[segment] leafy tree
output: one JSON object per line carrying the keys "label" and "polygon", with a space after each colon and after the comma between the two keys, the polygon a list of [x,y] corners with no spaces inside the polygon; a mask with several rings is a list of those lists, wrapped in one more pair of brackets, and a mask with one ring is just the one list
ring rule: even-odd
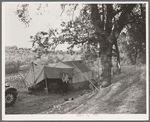
{"label": "leafy tree", "polygon": [[[145,17],[144,5],[138,4],[88,4],[84,4],[80,14],[80,17],[75,19],[75,22],[73,18],[69,23],[62,23],[62,26],[66,27],[62,30],[63,35],[59,36],[60,40],[66,41],[71,45],[70,49],[71,48],[75,45],[80,45],[78,46],[84,45],[86,50],[90,52],[92,52],[95,56],[95,53],[97,49],[100,57],[101,55],[101,63],[103,67],[102,80],[102,86],[105,87],[109,86],[111,83],[111,73],[112,61],[112,57],[114,54],[114,52],[116,52],[117,58],[117,63],[120,64],[118,45],[118,41],[117,40],[119,36],[127,25],[131,24],[136,23],[140,25],[139,28],[142,28],[143,34],[145,34],[145,27],[143,30],[144,22],[145,24],[144,15]],[[68,5],[72,8],[68,11],[68,15],[73,15],[74,17],[74,12],[79,4],[62,4],[61,6],[64,11],[66,5]],[[140,16],[139,11],[137,11],[140,6],[141,8],[140,10],[141,14]],[[113,49],[113,45],[115,45],[115,49]],[[24,11],[21,13],[25,13]],[[20,16],[21,18],[24,16]]]}
{"label": "leafy tree", "polygon": [[57,38],[55,33],[57,33],[57,30],[49,29],[49,33],[47,32],[42,31],[38,32],[35,36],[30,36],[30,37],[32,44],[33,49],[32,47],[32,49],[33,51],[38,53],[38,57],[40,57],[44,54],[47,54],[51,52],[54,52],[56,47],[57,47],[57,46],[59,42],[59,40],[58,42],[59,38]]}
{"label": "leafy tree", "polygon": [[[99,42],[103,42],[106,35],[104,34],[106,34],[103,30],[99,30],[99,34],[96,34],[96,29],[93,25],[90,18],[90,11],[88,11],[90,8],[91,7],[87,5],[86,4],[80,12],[80,16],[75,18],[75,20],[73,21],[69,21],[68,23],[64,23],[63,21],[62,25],[63,29],[62,30],[62,35],[65,41],[66,41],[71,45],[70,48],[72,48],[75,46],[73,45],[78,45],[78,47],[82,48],[83,55],[85,59],[96,59],[99,55],[99,46],[98,48]],[[104,26],[101,23],[102,27]]]}
{"label": "leafy tree", "polygon": [[146,53],[146,46],[144,36],[141,32],[137,30],[137,28],[132,26],[132,28],[128,28],[126,33],[126,37],[127,38],[123,39],[120,38],[119,48],[122,50],[122,53],[125,53],[127,57],[125,58],[128,58],[130,60],[130,64],[136,64],[138,60],[138,63],[140,59],[144,60],[140,63],[145,63],[146,59],[145,61]]}
{"label": "leafy tree", "polygon": [[15,12],[21,22],[22,22],[27,26],[29,26],[29,24],[32,19],[33,18],[30,18],[28,9],[29,5],[30,4],[20,4],[17,6],[17,10]]}
{"label": "leafy tree", "polygon": [[[78,20],[78,18],[73,22],[68,23],[66,27],[66,32],[65,39],[69,42],[73,43],[74,46],[74,44],[87,43],[87,54],[89,50],[89,54],[94,52],[95,51],[91,50],[91,45],[94,45],[94,50],[96,46],[97,48],[100,43],[99,54],[101,57],[101,62],[103,66],[103,72],[102,76],[103,78],[102,85],[105,87],[111,84],[111,69],[112,63],[111,65],[112,51],[112,46],[115,44],[117,52],[118,52],[117,39],[122,30],[127,23],[131,13],[132,13],[133,8],[137,5],[133,4],[116,5],[115,4],[113,8],[113,4],[107,4],[103,5],[99,4],[92,4],[88,5],[85,5],[83,12],[80,17]],[[77,25],[79,22],[80,26]],[[73,28],[72,30],[70,29]]]}
{"label": "leafy tree", "polygon": [[[133,15],[132,13],[132,18],[130,18],[130,23],[127,24],[124,30],[125,30],[121,35],[119,39],[118,39],[120,44],[119,45],[119,46],[122,51],[122,52],[126,53],[128,58],[129,58],[131,64],[136,64],[138,58],[138,61],[142,59],[142,63],[145,63],[146,53],[146,25],[145,20],[146,22],[145,13],[145,4],[138,4],[134,10]],[[122,38],[122,36],[125,32],[126,38]]]}

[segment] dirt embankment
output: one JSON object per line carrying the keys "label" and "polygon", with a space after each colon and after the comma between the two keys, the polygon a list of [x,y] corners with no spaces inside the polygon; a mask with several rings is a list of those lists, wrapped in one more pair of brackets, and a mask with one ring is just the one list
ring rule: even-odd
{"label": "dirt embankment", "polygon": [[100,91],[94,94],[90,93],[85,94],[79,97],[72,101],[66,102],[62,104],[56,106],[51,109],[47,110],[49,111],[42,112],[42,114],[58,114],[62,113],[67,114],[145,114],[146,112],[146,68],[145,66],[139,67],[134,67],[136,66],[132,67],[123,67],[122,70],[122,74],[118,76],[113,76],[112,80],[112,84],[109,87],[100,89]]}

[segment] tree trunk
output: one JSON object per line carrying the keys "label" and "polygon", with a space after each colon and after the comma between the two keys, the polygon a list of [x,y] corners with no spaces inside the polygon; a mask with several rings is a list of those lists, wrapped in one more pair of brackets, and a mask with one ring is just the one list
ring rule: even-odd
{"label": "tree trunk", "polygon": [[103,15],[102,19],[103,25],[103,30],[105,30],[105,15],[104,4],[102,4],[102,14],[103,12],[102,16]]}
{"label": "tree trunk", "polygon": [[[106,87],[110,85],[111,83],[111,73],[112,61],[111,63],[112,59],[112,49],[113,41],[110,39],[115,36],[112,36],[112,37],[105,40],[105,46],[103,45],[102,47],[100,44],[101,49],[100,50],[102,51],[101,58],[101,62],[103,70],[102,69],[101,81],[102,81],[101,83],[102,87]],[[113,10],[112,4],[107,4],[107,8],[106,23],[106,27],[103,28],[105,28],[108,35],[112,35],[114,33],[111,33],[112,25],[112,18],[111,13]],[[96,28],[100,26],[98,24],[97,21],[100,20],[100,15],[98,9],[97,4],[92,4],[91,7],[91,15],[92,21],[93,23]],[[103,18],[104,20],[104,16],[103,14]],[[104,11],[104,8],[103,9]]]}
{"label": "tree trunk", "polygon": [[137,54],[137,49],[135,49],[135,54],[134,59],[135,57],[134,62],[134,64],[136,64],[137,56],[138,52]]}
{"label": "tree trunk", "polygon": [[[117,23],[115,25],[113,29],[112,28],[112,19],[113,17],[111,13],[113,12],[113,8],[111,4],[107,4],[107,10],[106,27],[106,31],[109,36],[106,40],[104,48],[103,46],[100,47],[104,49],[100,50],[102,51],[101,57],[102,69],[103,67],[102,76],[102,84],[101,82],[102,87],[106,87],[110,85],[111,83],[111,73],[112,61],[111,63],[112,59],[112,46],[115,40],[116,39],[117,39],[120,33],[123,28],[126,21],[127,14],[130,13],[135,5],[134,4],[132,5],[127,5],[125,9],[122,12]],[[101,20],[100,19],[100,15],[98,9],[97,4],[91,4],[91,18],[93,23],[96,28],[100,26],[97,24],[97,21]]]}
{"label": "tree trunk", "polygon": [[118,74],[118,76],[121,72],[120,60],[120,56],[118,46],[116,39],[115,38],[114,42],[116,50],[117,58],[116,68],[117,68],[116,74]]}
{"label": "tree trunk", "polygon": [[102,87],[106,87],[110,85],[111,83],[111,67],[112,61],[111,63],[112,59],[111,52],[109,51],[113,50],[111,48],[111,45],[108,50],[108,46],[106,49],[104,53],[102,53],[101,58],[101,62],[103,70],[101,71],[103,71],[101,77],[101,83]]}

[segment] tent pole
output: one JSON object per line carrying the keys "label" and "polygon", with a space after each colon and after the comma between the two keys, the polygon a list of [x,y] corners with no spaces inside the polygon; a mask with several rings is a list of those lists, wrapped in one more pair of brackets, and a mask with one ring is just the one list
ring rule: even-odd
{"label": "tent pole", "polygon": [[34,70],[34,63],[32,62],[33,74],[33,80],[35,83],[35,79]]}
{"label": "tent pole", "polygon": [[92,82],[92,81],[87,78],[84,74],[85,73],[82,73],[78,67],[72,62],[73,65],[79,70],[90,83],[94,86],[97,91],[99,91],[99,90]]}
{"label": "tent pole", "polygon": [[48,93],[48,85],[46,75],[44,70],[45,79],[46,91],[47,95]]}

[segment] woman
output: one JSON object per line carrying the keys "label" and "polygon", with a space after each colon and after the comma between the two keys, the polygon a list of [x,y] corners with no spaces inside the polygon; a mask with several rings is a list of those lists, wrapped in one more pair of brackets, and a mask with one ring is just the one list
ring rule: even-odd
{"label": "woman", "polygon": [[69,78],[68,74],[66,72],[65,79],[65,91],[68,92],[68,88]]}
{"label": "woman", "polygon": [[62,76],[62,92],[65,93],[66,89],[65,91],[66,87],[66,75],[63,71]]}
{"label": "woman", "polygon": [[69,80],[67,72],[65,75],[64,71],[62,75],[62,80],[63,84],[62,85],[62,89],[63,93],[68,92],[68,84]]}

